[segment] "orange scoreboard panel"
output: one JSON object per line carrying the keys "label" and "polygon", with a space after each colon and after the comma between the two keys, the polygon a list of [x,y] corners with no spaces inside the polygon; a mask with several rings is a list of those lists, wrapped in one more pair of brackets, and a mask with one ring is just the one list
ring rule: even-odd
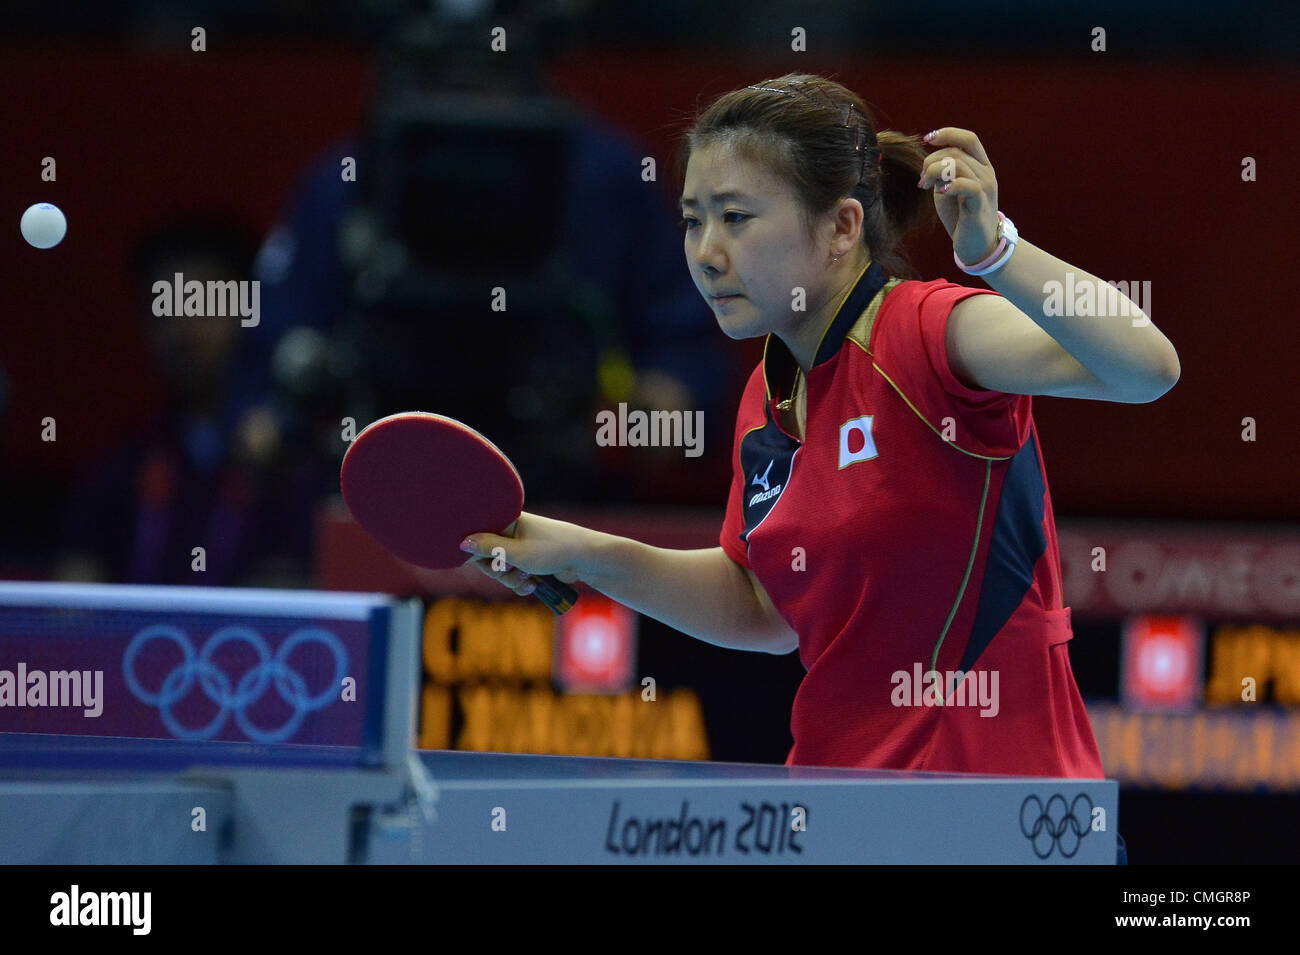
{"label": "orange scoreboard panel", "polygon": [[[1060,533],[1064,591],[1080,631],[1102,620],[1118,628],[1118,702],[1088,699],[1088,709],[1107,775],[1129,785],[1179,789],[1300,791],[1300,535],[1281,529],[1062,522]],[[1086,667],[1093,640],[1075,640],[1070,654]]]}

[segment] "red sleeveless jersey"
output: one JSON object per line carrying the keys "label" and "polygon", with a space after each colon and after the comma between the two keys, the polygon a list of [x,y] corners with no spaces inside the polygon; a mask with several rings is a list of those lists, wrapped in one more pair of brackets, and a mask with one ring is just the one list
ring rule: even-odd
{"label": "red sleeveless jersey", "polygon": [[954,304],[971,294],[997,294],[950,283],[889,280],[874,262],[864,272],[826,330],[806,379],[806,435],[802,442],[781,428],[776,405],[787,397],[797,366],[782,340],[769,334],[762,361],[748,380],[736,421],[732,484],[719,543],[727,554],[754,573],[799,639],[799,656],[807,672],[794,700],[791,722],[794,743],[786,764],[1092,778],[1104,777],[1100,757],[1069,663],[1070,608],[1063,606],[1054,516],[1028,396],[967,388],[953,377],[945,351],[945,328]]}

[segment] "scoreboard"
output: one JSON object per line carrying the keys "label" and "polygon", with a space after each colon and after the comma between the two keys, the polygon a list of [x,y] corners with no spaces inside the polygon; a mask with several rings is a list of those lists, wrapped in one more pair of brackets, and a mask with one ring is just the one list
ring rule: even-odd
{"label": "scoreboard", "polygon": [[[1071,654],[1108,776],[1130,785],[1174,789],[1300,791],[1300,541],[1300,535],[1288,529],[1063,521],[1059,534],[1065,596],[1077,625],[1088,637],[1072,641]],[[1114,675],[1113,690],[1086,676]]]}
{"label": "scoreboard", "polygon": [[419,744],[420,748],[676,759],[706,759],[710,754],[699,697],[689,687],[661,688],[653,677],[634,678],[636,615],[599,594],[587,593],[561,618],[535,601],[441,597],[428,600],[424,614]]}

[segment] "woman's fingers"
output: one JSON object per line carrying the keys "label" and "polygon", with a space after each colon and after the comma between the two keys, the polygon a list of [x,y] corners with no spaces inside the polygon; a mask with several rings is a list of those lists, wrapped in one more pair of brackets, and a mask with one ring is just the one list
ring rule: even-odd
{"label": "woman's fingers", "polygon": [[499,581],[505,586],[518,592],[532,583],[532,577],[525,571],[507,565],[501,572],[492,569],[493,558],[489,557],[473,558],[473,564],[486,576]]}
{"label": "woman's fingers", "polygon": [[954,127],[939,127],[922,138],[934,148],[954,147],[962,150],[970,155],[977,161],[986,165],[991,165],[988,155],[978,137],[974,132],[966,129]]}

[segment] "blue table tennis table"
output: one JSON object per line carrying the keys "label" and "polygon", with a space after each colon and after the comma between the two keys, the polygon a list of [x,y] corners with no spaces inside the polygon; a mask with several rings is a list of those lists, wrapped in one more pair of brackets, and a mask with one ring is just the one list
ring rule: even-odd
{"label": "blue table tennis table", "polygon": [[25,740],[6,735],[0,748],[0,863],[272,863],[327,862],[407,863],[1114,863],[1117,790],[1116,782],[872,771],[719,763],[418,750],[399,771],[354,768],[349,757],[325,747],[276,752],[264,746],[129,740]]}
{"label": "blue table tennis table", "polygon": [[[0,863],[109,864],[310,863],[562,863],[595,864],[904,863],[1115,864],[1119,789],[1115,781],[873,771],[727,763],[413,750],[420,630],[419,602],[374,595],[0,583],[0,650],[22,663],[104,670],[105,685],[133,667],[143,634],[157,634],[161,648],[199,644],[155,691],[118,685],[97,724],[129,711],[183,686],[185,668],[202,669],[213,646],[226,639],[264,647],[265,668],[275,662],[259,634],[310,625],[349,667],[365,666],[355,745],[290,743],[253,726],[259,742],[213,738],[165,739],[57,730],[49,711],[9,710],[0,733]],[[187,685],[233,693],[222,705],[248,709],[250,677],[226,680],[210,668]],[[308,698],[281,669],[275,679],[300,703]]]}

